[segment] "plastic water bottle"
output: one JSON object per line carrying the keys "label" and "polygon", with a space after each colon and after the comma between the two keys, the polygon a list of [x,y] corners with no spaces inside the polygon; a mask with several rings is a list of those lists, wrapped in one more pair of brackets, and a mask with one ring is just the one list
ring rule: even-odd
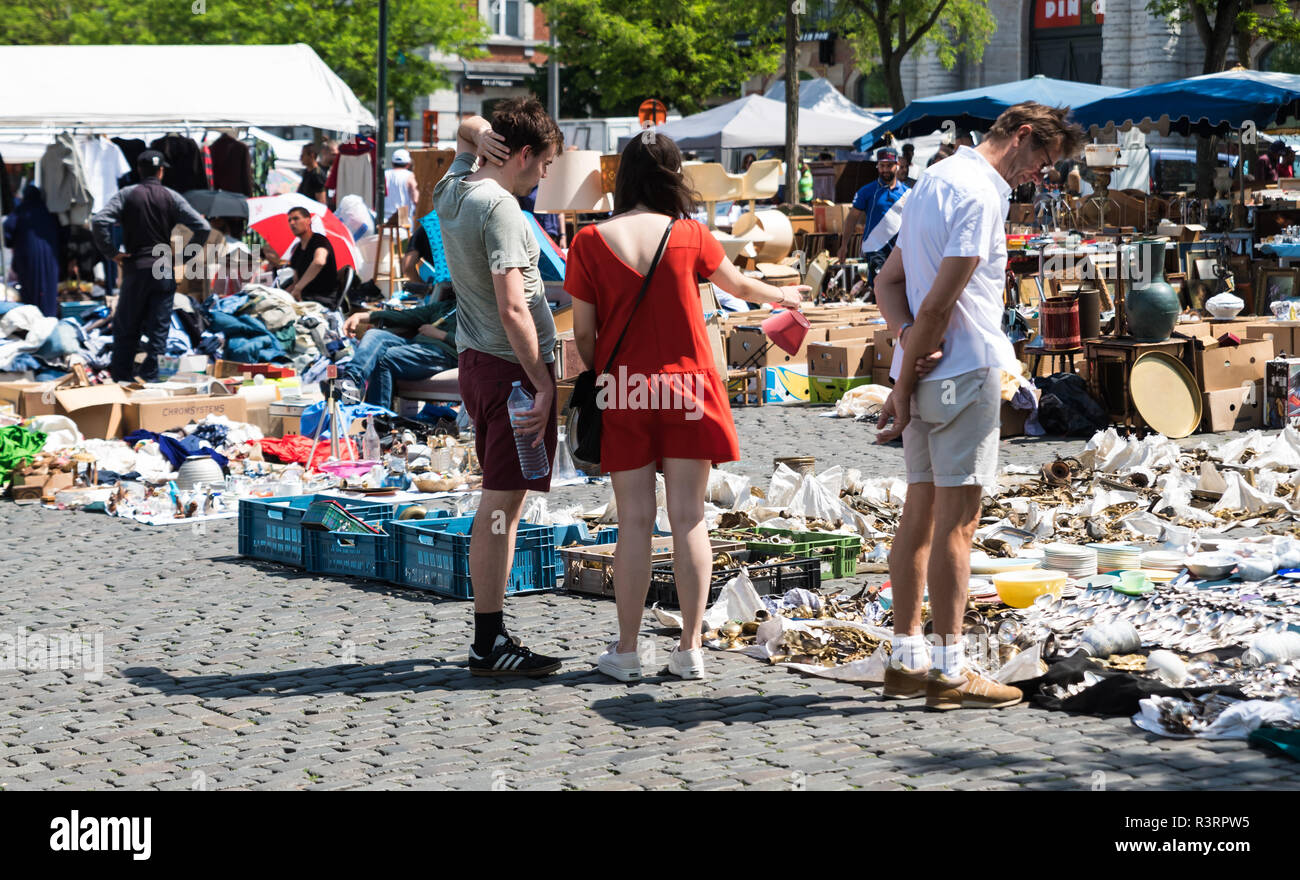
{"label": "plastic water bottle", "polygon": [[[523,478],[530,480],[540,478],[549,474],[549,463],[545,443],[533,446],[536,435],[526,435],[517,430],[514,434]],[[534,407],[534,396],[523,388],[520,381],[515,381],[507,403],[507,407],[512,423],[517,423],[518,419],[530,412]]]}

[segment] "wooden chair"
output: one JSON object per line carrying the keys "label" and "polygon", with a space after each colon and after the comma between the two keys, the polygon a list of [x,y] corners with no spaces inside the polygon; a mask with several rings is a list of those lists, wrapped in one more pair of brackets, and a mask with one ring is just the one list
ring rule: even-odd
{"label": "wooden chair", "polygon": [[384,273],[388,286],[387,297],[392,297],[398,280],[403,277],[401,266],[402,258],[400,245],[402,239],[410,237],[410,223],[409,208],[402,205],[393,216],[380,225],[375,254],[375,271],[372,279],[378,287],[380,278],[379,268],[387,237],[388,272]]}

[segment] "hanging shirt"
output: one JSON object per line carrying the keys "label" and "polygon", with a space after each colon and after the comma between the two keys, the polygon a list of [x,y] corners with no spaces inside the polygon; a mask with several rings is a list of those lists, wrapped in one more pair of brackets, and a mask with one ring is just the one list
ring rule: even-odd
{"label": "hanging shirt", "polygon": [[70,133],[64,132],[57,135],[54,143],[47,148],[37,166],[38,184],[44,194],[48,210],[55,215],[63,225],[81,226],[90,215],[92,198],[78,146]]}
{"label": "hanging shirt", "polygon": [[149,148],[163,154],[170,166],[163,171],[163,185],[182,193],[198,189],[207,189],[207,183],[202,154],[197,143],[191,138],[176,134],[169,134],[150,143]]}
{"label": "hanging shirt", "polygon": [[95,210],[102,209],[119,190],[119,179],[130,172],[131,168],[120,148],[106,137],[100,136],[83,140],[79,145],[83,165]]}
{"label": "hanging shirt", "polygon": [[253,196],[253,176],[250,150],[245,144],[224,133],[209,147],[213,168],[214,188],[249,196]]}

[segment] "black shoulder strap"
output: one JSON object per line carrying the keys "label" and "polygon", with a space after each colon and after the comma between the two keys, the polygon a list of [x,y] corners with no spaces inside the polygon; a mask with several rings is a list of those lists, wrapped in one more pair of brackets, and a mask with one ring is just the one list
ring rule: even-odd
{"label": "black shoulder strap", "polygon": [[643,283],[627,323],[624,328],[611,352],[608,362],[603,372],[608,373],[613,364],[622,342],[630,326],[632,318],[644,298],[653,275],[659,263],[674,225],[676,218],[672,218],[669,222],[654,258],[644,278]]}

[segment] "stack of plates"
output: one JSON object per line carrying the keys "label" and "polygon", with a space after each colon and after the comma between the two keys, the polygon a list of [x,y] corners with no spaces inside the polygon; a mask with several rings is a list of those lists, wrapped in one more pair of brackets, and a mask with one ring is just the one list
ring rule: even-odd
{"label": "stack of plates", "polygon": [[1094,543],[1086,546],[1097,551],[1097,562],[1096,573],[1101,573],[1118,570],[1141,569],[1141,563],[1142,548],[1135,545],[1120,543]]}
{"label": "stack of plates", "polygon": [[1183,568],[1186,556],[1183,552],[1160,550],[1149,550],[1141,554],[1140,561],[1142,569],[1178,571]]}
{"label": "stack of plates", "polygon": [[1066,572],[1070,580],[1084,580],[1096,574],[1098,570],[1098,551],[1088,547],[1064,543],[1055,543],[1044,546],[1044,568]]}

